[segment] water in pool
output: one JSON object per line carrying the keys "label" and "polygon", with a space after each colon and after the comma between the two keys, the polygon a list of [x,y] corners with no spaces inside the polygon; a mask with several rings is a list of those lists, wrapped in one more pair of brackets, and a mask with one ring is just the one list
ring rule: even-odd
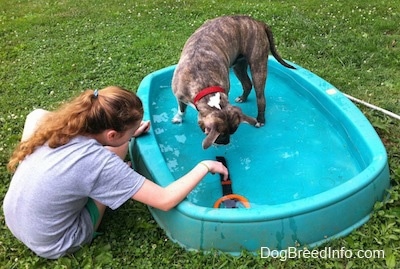
{"label": "water in pool", "polygon": [[[230,145],[213,146],[206,150],[202,149],[201,143],[205,136],[197,124],[197,112],[189,106],[182,124],[173,124],[171,120],[178,108],[170,87],[170,81],[159,81],[159,90],[152,90],[153,94],[150,114],[158,145],[172,174],[178,179],[200,161],[206,159],[214,159],[218,155],[226,158],[232,182],[233,192],[247,198],[252,206],[281,204],[312,196],[337,186],[356,175],[362,170],[363,166],[359,156],[354,156],[356,150],[339,123],[334,125],[326,118],[330,114],[305,90],[294,83],[289,83],[282,77],[270,70],[268,77],[266,94],[267,98],[266,124],[259,129],[247,124],[241,124],[236,133],[231,136]],[[219,176],[209,174],[190,194],[187,199],[199,206],[212,207],[215,201],[222,196],[222,191]],[[253,90],[246,103],[237,104],[248,116],[256,116],[256,102]],[[241,94],[241,86],[237,79],[232,77],[229,99],[233,105],[234,99]]]}

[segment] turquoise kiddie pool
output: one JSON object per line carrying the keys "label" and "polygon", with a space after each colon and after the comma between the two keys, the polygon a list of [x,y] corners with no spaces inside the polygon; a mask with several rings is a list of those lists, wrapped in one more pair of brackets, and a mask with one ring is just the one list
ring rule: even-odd
{"label": "turquoise kiddie pool", "polygon": [[[236,133],[231,136],[231,144],[223,146],[213,146],[206,150],[202,149],[201,142],[204,136],[197,124],[197,112],[189,107],[182,124],[172,124],[171,120],[177,110],[176,100],[171,90],[171,80],[175,66],[170,66],[150,74],[143,79],[137,93],[144,103],[145,119],[151,121],[151,131],[130,144],[130,154],[136,170],[161,186],[166,186],[186,173],[200,161],[221,156],[226,159],[232,182],[232,192],[248,199],[251,208],[245,208],[238,203],[238,208],[213,208],[214,203],[223,195],[219,175],[209,174],[175,209],[165,212],[149,207],[152,216],[171,239],[187,249],[205,251],[215,249],[237,255],[244,249],[256,253],[263,247],[273,250],[281,250],[296,246],[316,246],[330,239],[346,235],[367,221],[376,201],[383,200],[389,185],[389,172],[385,148],[374,129],[361,112],[335,87],[299,65],[296,71],[283,67],[271,56],[268,64],[266,125],[258,129],[247,124],[241,124]],[[254,90],[246,103],[237,105],[248,115],[257,116]],[[231,72],[231,88],[229,99],[234,105],[234,99],[241,94],[241,84]]]}

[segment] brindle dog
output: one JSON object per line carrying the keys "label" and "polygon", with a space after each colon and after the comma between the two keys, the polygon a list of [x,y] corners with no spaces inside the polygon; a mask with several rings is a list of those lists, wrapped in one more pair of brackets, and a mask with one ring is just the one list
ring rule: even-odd
{"label": "brindle dog", "polygon": [[[174,73],[172,81],[172,89],[178,101],[178,112],[173,119],[173,123],[180,123],[188,104],[194,106],[198,111],[198,123],[200,127],[207,136],[203,141],[202,145],[205,150],[214,143],[219,144],[228,144],[230,140],[230,135],[234,133],[242,121],[257,127],[265,125],[265,117],[266,101],[264,92],[267,74],[267,64],[269,52],[285,67],[295,69],[292,65],[286,63],[278,53],[275,46],[272,32],[268,25],[263,22],[255,20],[248,16],[224,16],[207,21],[190,36],[183,48],[181,56]],[[243,114],[240,108],[229,104],[228,95],[230,87],[229,72],[229,67],[233,67],[234,72],[242,84],[243,94],[236,98],[235,102],[245,102],[254,84],[256,93],[258,113],[256,119]],[[249,77],[247,71],[249,65],[252,78],[252,82]]]}

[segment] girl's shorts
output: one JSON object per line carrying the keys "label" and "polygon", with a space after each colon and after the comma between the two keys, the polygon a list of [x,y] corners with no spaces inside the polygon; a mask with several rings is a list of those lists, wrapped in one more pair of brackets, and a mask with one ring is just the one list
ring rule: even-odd
{"label": "girl's shorts", "polygon": [[89,198],[87,204],[86,203],[85,207],[88,211],[90,215],[93,225],[93,227],[95,227],[97,222],[98,222],[100,215],[100,214],[96,205],[93,199]]}

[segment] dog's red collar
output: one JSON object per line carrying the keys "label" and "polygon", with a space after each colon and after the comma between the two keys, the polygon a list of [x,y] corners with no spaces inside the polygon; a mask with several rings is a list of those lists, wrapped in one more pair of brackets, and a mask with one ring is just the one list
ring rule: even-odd
{"label": "dog's red collar", "polygon": [[211,86],[213,87],[209,87],[202,90],[196,95],[193,102],[195,106],[198,101],[204,97],[209,94],[216,93],[218,92],[225,93],[225,91],[222,87],[218,86]]}

